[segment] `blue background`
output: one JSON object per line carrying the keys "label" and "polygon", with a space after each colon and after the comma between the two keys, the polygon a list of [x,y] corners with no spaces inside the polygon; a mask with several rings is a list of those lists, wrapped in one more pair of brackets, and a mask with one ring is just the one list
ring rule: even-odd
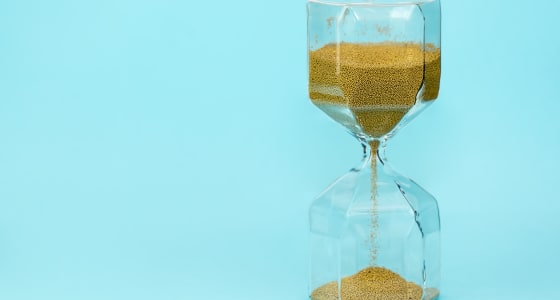
{"label": "blue background", "polygon": [[[306,299],[307,276],[307,208],[316,194],[360,159],[359,144],[309,102],[306,91],[306,26],[304,1],[229,1],[215,2],[159,0],[38,1],[23,0],[0,2],[0,300],[32,299]],[[396,136],[387,150],[393,164],[435,195],[441,207],[443,244],[443,299],[557,299],[560,264],[560,230],[558,182],[560,135],[560,38],[558,22],[559,0],[529,2],[479,1],[443,1],[443,76],[439,100]]]}

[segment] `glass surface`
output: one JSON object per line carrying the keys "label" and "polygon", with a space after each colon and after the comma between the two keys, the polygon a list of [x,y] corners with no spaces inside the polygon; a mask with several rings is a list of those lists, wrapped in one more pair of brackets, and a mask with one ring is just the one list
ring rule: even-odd
{"label": "glass surface", "polygon": [[438,97],[440,76],[440,1],[308,1],[309,97],[314,104],[333,120],[341,124],[362,143],[364,151],[361,163],[334,182],[314,200],[309,211],[310,225],[310,298],[314,300],[355,299],[401,299],[405,300],[438,299],[440,286],[439,213],[436,199],[413,181],[395,172],[387,161],[384,150],[387,140]]}

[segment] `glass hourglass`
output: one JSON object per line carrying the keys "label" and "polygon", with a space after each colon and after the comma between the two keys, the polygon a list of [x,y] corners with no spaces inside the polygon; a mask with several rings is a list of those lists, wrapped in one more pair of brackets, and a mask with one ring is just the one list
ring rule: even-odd
{"label": "glass hourglass", "polygon": [[344,0],[307,0],[308,22],[309,97],[314,104],[331,118],[345,127],[363,146],[364,155],[360,164],[334,182],[313,201],[309,212],[311,236],[309,297],[313,300],[386,300],[416,300],[437,299],[439,295],[440,267],[440,227],[438,206],[435,198],[413,181],[399,174],[390,167],[385,155],[385,144],[396,132],[437,98],[440,78],[440,0]]}

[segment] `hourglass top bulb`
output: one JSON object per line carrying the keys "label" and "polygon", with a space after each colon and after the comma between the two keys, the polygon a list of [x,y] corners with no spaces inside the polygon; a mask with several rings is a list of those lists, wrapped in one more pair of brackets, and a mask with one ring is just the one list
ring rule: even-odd
{"label": "hourglass top bulb", "polygon": [[379,140],[388,136],[438,96],[440,75],[439,1],[422,0],[410,1],[399,0],[361,1],[309,1],[308,7],[309,69],[309,96],[314,104],[360,139],[364,141]]}

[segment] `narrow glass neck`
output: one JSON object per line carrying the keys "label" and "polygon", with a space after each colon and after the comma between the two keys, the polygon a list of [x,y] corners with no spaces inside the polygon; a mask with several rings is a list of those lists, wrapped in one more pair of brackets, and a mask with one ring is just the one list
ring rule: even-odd
{"label": "narrow glass neck", "polygon": [[364,163],[369,164],[373,167],[385,164],[387,160],[386,155],[386,140],[373,140],[368,142],[362,142]]}

